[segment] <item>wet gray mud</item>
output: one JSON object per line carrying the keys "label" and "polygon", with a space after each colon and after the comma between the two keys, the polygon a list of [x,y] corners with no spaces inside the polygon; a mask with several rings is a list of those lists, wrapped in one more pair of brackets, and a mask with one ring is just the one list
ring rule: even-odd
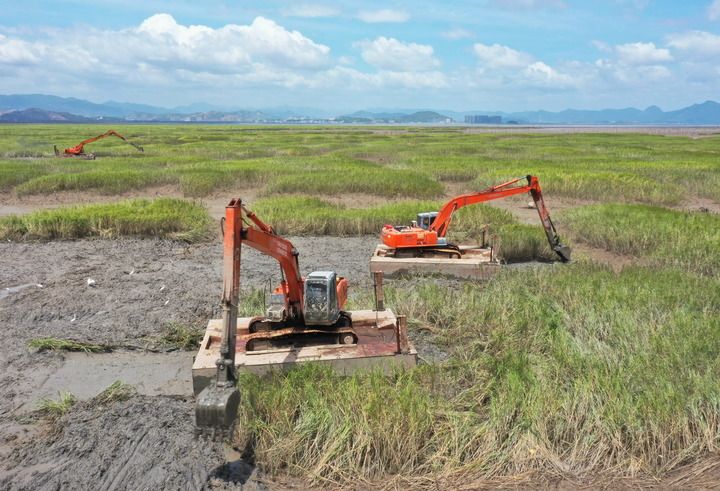
{"label": "wet gray mud", "polygon": [[91,403],[81,403],[57,422],[57,430],[35,438],[16,450],[9,458],[9,468],[0,478],[0,488],[10,490],[42,490],[75,489],[115,490],[124,489],[263,489],[257,482],[257,472],[251,463],[226,463],[221,443],[199,439],[194,436],[192,400],[161,397],[136,396],[127,401],[117,402],[107,407],[98,407]]}
{"label": "wet gray mud", "polygon": [[[161,336],[170,322],[203,328],[209,318],[220,317],[222,250],[217,242],[189,246],[170,241],[123,239],[0,244],[0,367],[0,489],[187,489],[218,488],[236,489],[261,486],[247,456],[230,462],[219,444],[198,444],[193,432],[193,402],[190,384],[177,379],[190,362],[181,355],[149,353],[140,349],[93,355],[32,352],[26,345],[32,339],[51,337],[113,346],[143,348],[148,338]],[[351,285],[366,288],[371,285],[368,260],[377,242],[375,237],[333,238],[291,238],[300,253],[301,273],[331,269],[350,279]],[[50,431],[41,424],[25,421],[39,398],[53,394],[71,384],[81,401],[58,422],[58,431]],[[274,260],[245,248],[242,254],[242,288],[268,288],[279,280],[279,268]],[[123,380],[137,387],[139,395],[107,407],[94,407],[91,397],[115,380]],[[143,375],[131,374],[136,367]]]}

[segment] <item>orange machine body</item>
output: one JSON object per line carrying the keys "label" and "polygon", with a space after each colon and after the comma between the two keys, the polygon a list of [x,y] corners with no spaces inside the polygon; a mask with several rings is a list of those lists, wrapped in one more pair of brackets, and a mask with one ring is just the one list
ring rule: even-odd
{"label": "orange machine body", "polygon": [[428,230],[418,227],[405,227],[401,226],[385,225],[381,232],[382,241],[387,246],[393,248],[399,248],[433,246],[438,244],[438,233],[434,230]]}
{"label": "orange machine body", "polygon": [[[464,194],[451,199],[435,214],[423,213],[424,218],[411,226],[401,226],[385,225],[380,233],[384,245],[392,249],[420,250],[435,247],[448,247],[445,237],[451,223],[454,212],[465,206],[525,193],[529,193],[534,202],[551,248],[558,254],[563,261],[570,261],[570,249],[561,243],[544,202],[538,178],[535,176],[529,175],[524,177],[514,179],[479,192]],[[526,178],[527,184],[518,184]],[[428,215],[434,215],[428,223]]]}
{"label": "orange machine body", "polygon": [[[87,156],[94,157],[94,155],[85,153],[84,150],[85,145],[89,144],[109,136],[115,136],[133,146],[140,151],[143,152],[144,150],[141,146],[129,141],[123,136],[114,130],[108,130],[108,131],[100,135],[84,140],[77,145],[63,150],[63,156],[74,157],[72,156],[79,157]],[[56,150],[56,155],[60,156],[59,152]]]}

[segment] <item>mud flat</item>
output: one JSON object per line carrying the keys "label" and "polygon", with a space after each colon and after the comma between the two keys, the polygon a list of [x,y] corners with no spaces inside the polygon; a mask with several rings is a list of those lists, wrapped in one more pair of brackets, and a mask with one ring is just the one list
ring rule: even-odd
{"label": "mud flat", "polygon": [[[146,351],[147,339],[162,335],[169,323],[205,327],[208,318],[219,317],[222,253],[219,242],[189,246],[169,241],[124,239],[0,244],[0,363],[4,368],[0,375],[0,489],[250,489],[263,488],[250,458],[228,457],[223,446],[196,442],[193,429],[193,404],[190,371],[193,352],[155,353]],[[354,285],[367,288],[371,283],[367,260],[376,244],[375,237],[333,238],[290,238],[299,250],[302,272],[330,268],[349,278]],[[243,249],[242,287],[263,288],[279,280],[278,263],[249,249]],[[56,396],[61,389],[74,393],[80,401],[53,426],[29,420],[38,398]],[[31,352],[26,345],[31,339],[51,337],[115,346],[113,352],[100,354]],[[92,398],[117,379],[132,384],[139,393],[127,401],[99,407]]]}

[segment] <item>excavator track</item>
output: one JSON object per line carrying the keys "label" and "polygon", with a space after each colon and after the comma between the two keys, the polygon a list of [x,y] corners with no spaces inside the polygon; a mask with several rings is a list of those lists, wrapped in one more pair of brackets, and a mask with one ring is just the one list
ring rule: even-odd
{"label": "excavator track", "polygon": [[352,328],[348,327],[325,330],[314,328],[306,328],[288,327],[290,328],[276,329],[269,331],[262,331],[239,337],[241,341],[245,341],[247,352],[270,349],[287,348],[296,348],[310,346],[318,346],[334,344],[353,345],[358,343],[358,337]]}
{"label": "excavator track", "polygon": [[249,334],[241,336],[239,340],[246,342],[246,351],[258,351],[267,349],[286,348],[296,348],[308,346],[333,345],[337,344],[350,345],[357,344],[358,336],[352,328],[351,318],[347,313],[343,312],[335,324],[326,328],[315,326],[310,327],[302,326],[288,326],[281,322],[273,321],[261,318],[254,320],[249,327]]}
{"label": "excavator track", "polygon": [[449,244],[444,246],[432,246],[410,247],[395,249],[394,253],[390,256],[398,258],[456,258],[458,259],[462,257],[462,253],[459,247],[453,244]]}

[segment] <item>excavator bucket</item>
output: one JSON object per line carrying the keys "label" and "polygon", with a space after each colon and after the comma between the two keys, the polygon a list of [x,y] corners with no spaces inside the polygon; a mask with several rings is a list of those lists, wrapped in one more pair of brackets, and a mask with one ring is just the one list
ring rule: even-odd
{"label": "excavator bucket", "polygon": [[240,392],[236,387],[230,386],[223,387],[212,384],[199,393],[197,398],[195,412],[196,427],[198,432],[205,434],[216,435],[225,435],[231,431],[236,420],[240,401]]}
{"label": "excavator bucket", "polygon": [[144,148],[139,145],[135,143],[129,141],[127,142],[141,152],[144,152]]}
{"label": "excavator bucket", "polygon": [[226,208],[223,248],[223,294],[221,303],[223,310],[223,330],[220,357],[216,361],[216,381],[198,394],[196,402],[196,427],[198,432],[214,435],[226,435],[231,431],[237,416],[240,400],[240,394],[237,388],[237,379],[235,373],[235,365],[237,322],[240,282],[240,249],[241,245],[240,232],[242,228],[241,200],[232,200]]}
{"label": "excavator bucket", "polygon": [[571,259],[571,248],[567,246],[561,244],[553,245],[553,250],[560,258],[562,262],[569,262]]}

